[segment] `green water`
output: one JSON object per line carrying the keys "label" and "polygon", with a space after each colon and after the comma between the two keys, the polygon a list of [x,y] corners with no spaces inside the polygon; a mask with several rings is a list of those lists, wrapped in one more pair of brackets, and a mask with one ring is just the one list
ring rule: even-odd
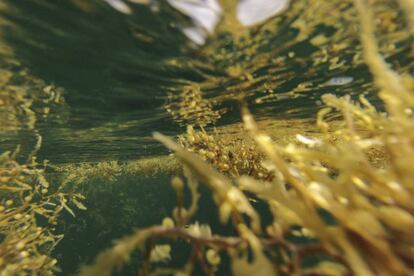
{"label": "green water", "polygon": [[[12,62],[6,61],[10,56],[2,56],[8,69],[16,73],[26,67],[34,78],[62,89],[65,103],[52,108],[48,116],[37,116],[34,129],[23,126],[2,129],[0,136],[0,151],[10,150],[20,143],[23,155],[32,149],[38,135],[42,136],[44,142],[37,158],[50,160],[53,165],[117,160],[122,162],[167,154],[167,150],[151,138],[152,131],[159,131],[170,136],[178,135],[185,130],[184,124],[176,121],[164,108],[170,100],[168,95],[178,95],[184,86],[203,83],[203,97],[212,100],[213,110],[224,110],[222,117],[206,128],[229,126],[240,121],[237,98],[242,92],[257,120],[314,118],[316,113],[322,106],[319,99],[322,94],[327,93],[359,95],[363,93],[376,103],[371,78],[365,65],[355,57],[362,52],[358,43],[358,33],[350,22],[326,23],[316,14],[317,21],[304,39],[299,37],[301,32],[293,23],[305,14],[307,1],[297,1],[297,7],[262,25],[248,29],[245,39],[239,39],[230,32],[216,34],[203,48],[197,48],[186,39],[178,27],[190,21],[160,0],[157,13],[147,6],[133,5],[133,15],[125,15],[116,11],[103,2],[91,0],[87,10],[82,10],[71,1],[33,0],[20,1],[5,0],[6,8],[1,11],[1,18],[7,23],[0,34],[0,43],[5,43],[13,49]],[[116,176],[115,180],[93,179],[82,184],[88,196],[86,202],[89,211],[80,211],[76,219],[65,213],[59,230],[67,235],[57,248],[56,253],[63,275],[74,273],[82,263],[91,261],[98,252],[110,245],[112,240],[131,232],[133,228],[148,226],[159,222],[168,215],[175,203],[174,195],[169,187],[169,174],[160,174],[140,177],[133,174]],[[380,40],[385,49],[392,43],[392,49],[384,51],[387,61],[400,72],[412,73],[414,69],[409,37],[401,34],[404,25],[397,20],[393,36],[383,30]],[[344,43],[346,47],[336,52],[327,47],[313,45],[311,39],[323,34],[330,43]],[[226,71],[231,65],[239,65],[253,77],[253,81],[231,76]],[[203,199],[199,221],[216,224],[210,217],[209,207],[211,203],[207,195]],[[332,77],[353,79],[350,83],[342,85],[332,84]],[[343,14],[352,14],[350,5],[341,5]],[[306,84],[306,90],[288,94],[301,84]],[[333,57],[337,57],[341,66],[333,66]],[[18,85],[23,81],[16,77],[12,83]]]}

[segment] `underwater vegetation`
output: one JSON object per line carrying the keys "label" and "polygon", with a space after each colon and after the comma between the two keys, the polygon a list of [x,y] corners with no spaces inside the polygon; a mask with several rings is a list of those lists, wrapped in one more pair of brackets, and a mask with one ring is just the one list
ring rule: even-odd
{"label": "underwater vegetation", "polygon": [[0,121],[1,123],[0,130],[6,132],[14,132],[19,129],[24,128],[34,131],[36,122],[39,116],[48,116],[50,111],[64,104],[63,93],[61,89],[52,85],[47,85],[42,81],[31,76],[29,72],[23,69],[17,74],[13,73],[8,67],[13,67],[13,64],[2,63],[0,74]]}
{"label": "underwater vegetation", "polygon": [[[212,275],[221,268],[224,259],[229,260],[233,275],[412,275],[414,260],[414,207],[412,199],[414,192],[413,180],[414,132],[413,108],[414,102],[414,79],[407,74],[402,75],[392,70],[382,57],[375,38],[374,15],[367,0],[354,0],[359,19],[363,57],[371,72],[385,111],[378,111],[362,94],[357,101],[345,96],[324,95],[322,99],[326,106],[317,114],[317,124],[321,135],[315,137],[297,136],[297,142],[283,146],[273,141],[266,131],[259,128],[241,99],[241,112],[245,130],[256,145],[256,150],[240,150],[253,158],[237,157],[203,129],[197,131],[190,127],[178,142],[156,132],[153,137],[168,147],[183,164],[183,177],[173,177],[171,184],[177,198],[177,206],[161,224],[139,230],[116,241],[113,247],[99,254],[94,263],[82,268],[81,275],[108,275],[129,261],[132,252],[140,249],[143,257],[139,265],[142,275],[190,275],[199,268],[205,275]],[[234,229],[234,235],[216,235],[210,226],[192,221],[198,209],[200,183],[210,190],[217,208],[217,215],[223,224],[230,223]],[[170,244],[183,239],[191,248],[188,260],[180,267],[157,266],[153,263],[175,258]],[[409,31],[413,28],[414,9],[409,1],[399,1],[405,13]],[[256,208],[254,201],[264,202],[272,215],[272,221],[266,222]],[[311,255],[323,256],[311,266],[304,266],[304,261]],[[334,126],[325,118],[333,112],[341,116]],[[239,167],[239,158],[256,165],[250,168]],[[385,161],[374,164],[372,151]],[[191,198],[189,207],[184,204],[186,195]],[[295,242],[293,237],[306,240],[306,243]]]}
{"label": "underwater vegetation", "polygon": [[[160,64],[173,71],[194,65],[202,77],[200,81],[176,81],[181,86],[170,89],[163,108],[185,132],[173,139],[156,132],[153,137],[174,153],[168,156],[155,156],[134,161],[126,160],[58,164],[54,166],[36,159],[41,142],[37,122],[47,116],[59,116],[55,111],[65,103],[63,89],[36,78],[15,60],[1,61],[0,78],[0,131],[15,132],[24,129],[32,131],[39,140],[33,152],[24,160],[18,150],[0,154],[0,275],[52,275],[60,273],[56,246],[65,238],[59,226],[63,214],[77,215],[76,209],[86,210],[91,220],[74,223],[72,228],[83,229],[81,224],[95,222],[93,235],[103,237],[115,229],[131,227],[129,222],[157,208],[163,211],[161,192],[156,194],[160,198],[144,200],[138,196],[151,190],[143,185],[137,189],[124,179],[134,178],[138,181],[148,176],[163,174],[172,175],[171,190],[176,199],[175,206],[159,224],[138,229],[114,242],[113,246],[101,252],[92,263],[77,259],[81,275],[112,275],[132,262],[141,275],[229,275],[279,275],[412,275],[414,271],[414,159],[414,79],[409,74],[410,60],[399,63],[386,60],[397,47],[401,52],[409,47],[413,57],[414,7],[411,0],[400,0],[392,4],[395,9],[391,9],[382,1],[292,1],[291,8],[268,24],[252,29],[242,28],[231,9],[237,1],[221,1],[228,16],[217,23],[218,37],[189,14],[188,21],[207,31],[199,62],[172,58]],[[342,97],[328,93],[317,99],[319,111],[315,120],[283,120],[253,116],[255,107],[273,104],[281,108],[284,99],[300,99],[310,91],[344,86]],[[137,118],[122,124],[117,121],[109,121],[97,127],[61,130],[78,144],[83,140],[94,141],[114,129],[123,132],[141,125]],[[369,66],[375,88],[370,82],[353,91],[361,82],[359,76],[332,72],[320,78],[317,66],[328,72],[340,68],[345,72],[354,66]],[[122,14],[132,14],[138,3],[157,9],[156,0],[103,0]],[[230,231],[218,230],[214,223],[199,222],[197,216],[202,210],[201,197],[210,196],[214,204],[208,212]],[[289,40],[293,30],[287,31],[274,52],[259,50],[275,43],[266,35],[279,28],[288,30],[283,15],[297,32],[295,39]],[[224,114],[234,111],[229,101],[240,105],[241,124],[218,125]],[[136,25],[133,29],[137,38],[147,43],[157,37],[151,31],[145,32]],[[83,10],[94,9],[93,1],[71,0]],[[194,30],[184,24],[179,27],[190,40]],[[315,50],[308,53],[302,49],[291,49],[296,43]],[[285,80],[301,79],[293,86],[284,86]],[[122,194],[120,202],[113,202],[112,193]],[[148,204],[137,210],[130,201]],[[301,74],[309,76],[313,81],[302,82]],[[281,69],[286,60],[291,61],[291,67]],[[12,51],[0,44],[0,53]],[[288,131],[295,138],[284,140]],[[378,91],[372,101],[370,91]],[[340,28],[352,22],[352,28]],[[120,219],[108,219],[109,213]],[[106,142],[116,144],[110,136]],[[295,73],[294,66],[304,70]],[[331,34],[331,26],[338,29]],[[226,93],[217,93],[217,87]],[[98,142],[96,149],[103,149]]]}
{"label": "underwater vegetation", "polygon": [[[60,214],[64,210],[75,216],[72,210],[73,206],[80,209],[86,209],[82,202],[85,197],[74,192],[72,188],[61,185],[57,186],[50,184],[45,175],[47,163],[39,164],[34,156],[35,151],[29,156],[26,163],[20,165],[16,160],[18,149],[14,152],[5,152],[0,155],[0,269],[0,275],[53,275],[59,270],[56,259],[52,257],[51,253],[63,236],[55,231],[55,226],[59,219]],[[40,138],[36,151],[40,146]]]}

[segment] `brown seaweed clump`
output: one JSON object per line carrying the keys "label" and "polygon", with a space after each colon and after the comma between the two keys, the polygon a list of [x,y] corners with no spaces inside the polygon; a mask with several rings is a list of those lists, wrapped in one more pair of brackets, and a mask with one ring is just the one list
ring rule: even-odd
{"label": "brown seaweed clump", "polygon": [[165,109],[169,112],[175,121],[181,125],[196,124],[201,126],[205,126],[213,123],[217,121],[221,116],[222,111],[218,110],[214,110],[212,103],[210,100],[204,98],[201,90],[198,85],[190,85],[183,87],[181,93],[177,95],[169,95],[169,102],[165,105]]}
{"label": "brown seaweed clump", "polygon": [[35,129],[35,124],[40,116],[48,116],[50,112],[56,109],[64,104],[63,92],[62,89],[53,85],[48,85],[42,81],[30,75],[28,71],[23,69],[16,73],[10,69],[11,65],[6,63],[1,62],[0,77],[0,131],[15,131],[21,128],[26,128],[31,130]]}
{"label": "brown seaweed clump", "polygon": [[[191,200],[189,208],[184,206],[184,182],[179,178],[172,179],[172,186],[177,195],[177,206],[172,213],[172,218],[165,218],[162,224],[138,230],[134,233],[117,241],[113,247],[101,253],[93,264],[82,269],[82,275],[110,275],[113,270],[130,260],[131,253],[138,249],[143,251],[140,269],[142,275],[190,275],[200,270],[206,275],[212,275],[220,269],[221,258],[226,254],[230,262],[232,274],[240,276],[261,275],[414,275],[414,166],[414,122],[413,118],[414,98],[414,81],[412,77],[398,74],[390,68],[381,55],[374,36],[373,15],[367,0],[355,0],[354,5],[359,14],[361,39],[365,61],[374,77],[374,82],[379,90],[378,95],[385,107],[385,112],[380,112],[362,96],[355,103],[348,95],[340,98],[333,95],[325,95],[322,99],[327,107],[318,113],[317,122],[321,135],[316,138],[299,135],[297,144],[279,145],[267,133],[259,128],[246,106],[242,106],[242,117],[246,131],[255,142],[274,175],[268,182],[244,175],[224,174],[206,162],[210,153],[217,154],[207,143],[215,141],[205,133],[196,133],[189,128],[189,141],[194,140],[193,144],[182,144],[191,150],[196,140],[200,139],[198,147],[206,147],[206,158],[203,153],[195,154],[159,133],[154,137],[172,150],[185,167],[184,173]],[[218,217],[223,224],[230,223],[235,231],[233,235],[216,235],[211,227],[195,222],[194,215],[197,211],[199,195],[197,179],[210,190],[217,208]],[[180,267],[169,268],[153,265],[154,262],[167,261],[171,258],[171,247],[165,243],[165,237],[173,243],[178,239],[188,242],[192,248],[188,260]],[[248,199],[253,194],[267,206],[272,216],[270,223]],[[369,153],[372,148],[379,150],[388,162],[382,166],[373,165]],[[340,113],[343,123],[333,131],[332,125],[325,120],[331,112]],[[405,9],[411,31],[414,9],[405,1],[399,1]],[[305,265],[305,260],[314,256],[320,256],[310,265]]]}
{"label": "brown seaweed clump", "polygon": [[0,155],[0,267],[1,275],[54,275],[58,271],[57,260],[52,257],[52,252],[56,245],[64,236],[55,232],[55,226],[62,211],[65,210],[74,216],[74,212],[69,206],[74,205],[81,209],[86,209],[82,203],[83,196],[69,191],[64,187],[52,187],[45,176],[45,170],[47,163],[41,164],[37,163],[34,157],[29,157],[27,164],[20,164],[15,160],[17,152],[5,152]]}
{"label": "brown seaweed clump", "polygon": [[247,142],[248,139],[232,137],[226,140],[225,135],[209,135],[202,127],[200,131],[193,130],[195,129],[191,126],[187,126],[187,134],[179,136],[179,143],[189,151],[198,154],[203,160],[207,161],[215,167],[219,171],[235,177],[243,175],[248,175],[257,179],[270,180],[273,178],[273,173],[265,168],[262,164],[264,156],[261,152],[257,151],[257,147],[251,139],[250,143]]}

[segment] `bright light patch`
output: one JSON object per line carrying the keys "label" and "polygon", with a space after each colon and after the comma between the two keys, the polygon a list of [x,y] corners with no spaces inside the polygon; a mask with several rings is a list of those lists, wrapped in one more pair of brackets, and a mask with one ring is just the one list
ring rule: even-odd
{"label": "bright light patch", "polygon": [[257,24],[263,22],[287,9],[289,5],[290,0],[239,0],[237,8],[237,17],[241,24],[245,26],[249,26]]}

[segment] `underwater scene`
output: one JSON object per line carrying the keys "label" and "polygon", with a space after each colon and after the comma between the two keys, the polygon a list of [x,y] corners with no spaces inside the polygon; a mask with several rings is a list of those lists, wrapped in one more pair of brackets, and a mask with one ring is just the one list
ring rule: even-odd
{"label": "underwater scene", "polygon": [[414,0],[0,0],[0,275],[175,275],[234,275],[238,276],[299,275],[408,275],[414,275]]}

